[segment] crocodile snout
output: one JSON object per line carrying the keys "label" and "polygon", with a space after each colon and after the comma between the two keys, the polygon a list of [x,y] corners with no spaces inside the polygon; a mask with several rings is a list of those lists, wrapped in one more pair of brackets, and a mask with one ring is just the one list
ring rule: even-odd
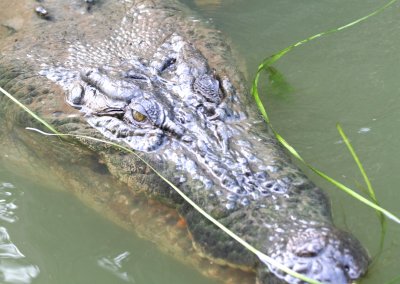
{"label": "crocodile snout", "polygon": [[[367,252],[355,238],[348,233],[332,227],[325,227],[321,228],[310,228],[298,233],[295,237],[290,238],[286,246],[286,250],[277,253],[275,258],[280,262],[289,268],[308,277],[323,283],[340,284],[347,284],[361,277],[366,273],[370,259]],[[299,284],[304,282],[285,273],[271,266],[270,268],[276,276],[288,283]]]}

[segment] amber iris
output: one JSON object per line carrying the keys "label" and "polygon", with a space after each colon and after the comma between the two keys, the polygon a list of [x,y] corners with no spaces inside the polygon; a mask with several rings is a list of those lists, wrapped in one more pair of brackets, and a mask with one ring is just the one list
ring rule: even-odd
{"label": "amber iris", "polygon": [[142,113],[135,110],[134,111],[133,109],[132,114],[133,119],[139,122],[142,122],[146,120],[147,118],[147,116],[143,114]]}

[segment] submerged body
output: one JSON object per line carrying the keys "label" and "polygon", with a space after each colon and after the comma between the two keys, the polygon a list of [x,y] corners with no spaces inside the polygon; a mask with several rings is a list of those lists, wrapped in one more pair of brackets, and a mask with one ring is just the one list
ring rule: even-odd
{"label": "submerged body", "polygon": [[[348,283],[364,274],[368,265],[368,256],[357,240],[349,234],[333,227],[329,204],[324,194],[293,165],[271,135],[250,100],[244,80],[235,66],[231,50],[219,32],[203,24],[179,3],[171,0],[105,2],[95,5],[76,0],[65,6],[53,0],[46,2],[46,18],[32,18],[29,24],[11,31],[1,46],[0,71],[0,85],[11,91],[19,90],[17,96],[62,132],[93,135],[99,138],[106,137],[140,152],[159,172],[173,182],[206,211],[253,246],[292,269],[324,283]],[[270,265],[263,263],[182,201],[178,195],[131,155],[121,153],[94,141],[82,140],[85,144],[102,158],[112,174],[133,188],[140,184],[139,192],[173,206],[185,219],[196,249],[204,255],[222,264],[256,269],[259,283],[279,282],[296,283],[301,282]]]}

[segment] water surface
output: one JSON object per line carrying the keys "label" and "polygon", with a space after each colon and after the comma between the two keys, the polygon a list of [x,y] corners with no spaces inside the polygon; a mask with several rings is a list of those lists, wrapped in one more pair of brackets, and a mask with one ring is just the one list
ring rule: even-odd
{"label": "water surface", "polygon": [[80,202],[60,185],[58,187],[44,182],[38,184],[18,177],[8,171],[5,165],[0,165],[0,283],[102,283],[140,283],[144,284],[157,283],[192,283],[201,284],[215,282],[204,277],[192,268],[159,251],[155,245],[120,227],[100,215]]}

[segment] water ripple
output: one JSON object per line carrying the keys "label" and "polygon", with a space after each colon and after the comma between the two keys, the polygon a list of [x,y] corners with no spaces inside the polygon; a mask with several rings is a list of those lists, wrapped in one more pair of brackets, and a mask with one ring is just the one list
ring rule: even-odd
{"label": "water ripple", "polygon": [[38,276],[40,271],[38,267],[34,265],[28,265],[22,266],[17,264],[1,262],[0,267],[0,280],[2,280],[2,283],[25,284],[30,284],[34,278]]}
{"label": "water ripple", "polygon": [[10,238],[6,228],[2,227],[0,227],[0,259],[8,258],[17,259],[23,258],[25,257],[19,250],[10,240]]}
{"label": "water ripple", "polygon": [[135,281],[133,277],[128,275],[127,271],[123,271],[123,262],[127,260],[130,254],[130,253],[126,251],[120,254],[113,258],[109,257],[103,257],[101,258],[97,261],[98,265],[104,269],[109,271],[116,276],[121,279],[127,282],[134,283],[135,283]]}
{"label": "water ripple", "polygon": [[15,210],[19,207],[15,204],[15,200],[13,192],[11,190],[15,188],[11,183],[10,183],[2,182],[4,183],[0,183],[0,220],[2,220],[9,223],[12,223],[17,222],[18,218],[15,214]]}
{"label": "water ripple", "polygon": [[[0,283],[23,284],[29,284],[39,275],[40,271],[38,266],[28,263],[25,256],[11,240],[10,236],[6,227],[0,226]],[[11,183],[4,182],[0,184],[0,220],[10,224],[18,221],[18,217],[16,215],[16,211],[18,207],[14,196],[18,193],[15,188]]]}

